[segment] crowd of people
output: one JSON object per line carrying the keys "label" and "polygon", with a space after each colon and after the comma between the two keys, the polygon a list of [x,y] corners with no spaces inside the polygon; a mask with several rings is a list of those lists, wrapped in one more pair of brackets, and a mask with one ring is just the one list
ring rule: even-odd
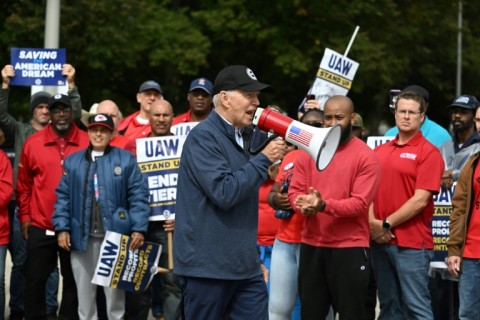
{"label": "crowd of people", "polygon": [[[242,65],[229,65],[220,71],[213,82],[203,77],[192,80],[187,92],[188,111],[179,115],[165,98],[161,85],[152,79],[141,83],[136,97],[140,110],[124,118],[118,105],[107,97],[87,111],[83,109],[73,66],[66,63],[62,69],[69,89],[67,94],[38,92],[30,97],[31,122],[17,121],[8,111],[10,79],[16,76],[12,65],[3,67],[0,94],[0,143],[5,152],[0,152],[0,320],[5,312],[5,270],[7,249],[12,257],[8,319],[148,319],[150,312],[155,319],[330,319],[364,320],[383,319],[476,319],[480,296],[476,291],[480,232],[480,171],[477,167],[480,148],[480,102],[472,95],[461,95],[449,106],[452,134],[428,118],[429,92],[416,84],[404,88],[391,106],[396,126],[386,133],[392,139],[372,150],[365,142],[365,125],[362,116],[355,112],[354,102],[346,96],[331,96],[322,106],[315,98],[306,101],[298,120],[315,128],[341,127],[340,143],[330,164],[319,172],[314,158],[282,139],[271,139],[258,153],[254,151],[269,135],[252,125],[261,92],[270,90],[271,86],[258,80],[252,69]],[[173,271],[157,274],[145,292],[133,292],[98,286],[91,282],[107,230],[131,236],[130,250],[135,251],[147,241],[169,248],[173,241]],[[196,122],[183,144],[176,188],[175,219],[157,220],[152,214],[148,187],[137,162],[137,139],[171,137],[173,125]],[[449,190],[455,185],[445,268],[430,268],[434,246],[431,224],[434,210],[434,197],[441,189]],[[172,268],[167,249],[162,250],[158,267]],[[61,300],[58,304],[58,269],[62,276]]]}

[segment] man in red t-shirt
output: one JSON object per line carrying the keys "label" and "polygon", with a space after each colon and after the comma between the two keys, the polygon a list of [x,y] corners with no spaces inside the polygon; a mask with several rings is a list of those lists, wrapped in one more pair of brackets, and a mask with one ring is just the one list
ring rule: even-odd
{"label": "man in red t-shirt", "polygon": [[289,200],[294,210],[306,215],[302,233],[299,269],[299,289],[302,319],[325,319],[331,307],[338,312],[340,319],[362,319],[365,312],[365,297],[369,280],[370,265],[368,213],[368,208],[376,193],[380,176],[380,164],[373,151],[362,141],[354,136],[351,129],[351,121],[354,110],[353,102],[346,96],[334,96],[325,102],[324,111],[325,126],[329,127],[339,124],[342,128],[340,143],[335,155],[326,169],[322,171],[317,171],[315,161],[304,150],[297,155],[294,171],[288,193]]}
{"label": "man in red t-shirt", "polygon": [[406,91],[399,95],[395,104],[395,119],[399,132],[395,139],[374,149],[381,162],[382,172],[379,190],[369,213],[372,244],[372,260],[376,278],[381,309],[379,319],[404,319],[408,313],[418,319],[433,319],[430,295],[428,288],[428,273],[430,262],[433,256],[433,241],[431,229],[431,223],[434,209],[433,196],[439,192],[441,179],[444,168],[444,162],[438,149],[424,138],[420,129],[425,116],[425,100],[419,94]]}

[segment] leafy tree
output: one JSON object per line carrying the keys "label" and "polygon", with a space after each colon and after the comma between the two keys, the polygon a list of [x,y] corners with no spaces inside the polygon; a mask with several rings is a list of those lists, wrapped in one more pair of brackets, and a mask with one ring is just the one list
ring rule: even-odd
{"label": "leafy tree", "polygon": [[[393,117],[388,111],[388,93],[391,88],[402,88],[410,84],[419,84],[427,88],[431,95],[431,106],[428,116],[447,127],[448,115],[445,107],[453,100],[455,93],[457,30],[457,2],[379,0],[352,1],[298,0],[259,1],[249,0],[179,0],[165,1],[106,0],[100,1],[79,0],[62,2],[60,46],[66,48],[68,61],[77,68],[77,79],[86,110],[93,103],[108,98],[117,102],[126,114],[137,109],[135,95],[141,82],[148,79],[155,79],[161,83],[167,99],[171,101],[178,113],[186,108],[186,93],[190,81],[198,76],[206,76],[213,81],[220,68],[230,64],[244,64],[250,66],[261,81],[273,84],[275,92],[261,96],[262,106],[273,102],[287,109],[292,116],[313,81],[326,47],[343,54],[356,25],[361,27],[348,56],[360,64],[349,95],[374,135],[381,120],[393,125]],[[9,62],[9,48],[14,47],[43,47],[45,1],[23,0],[5,0],[2,4],[0,39],[0,59],[4,65]],[[478,51],[480,27],[475,23],[480,11],[476,1],[464,0],[463,55],[463,93],[479,94],[476,83],[480,68]],[[15,88],[12,92],[11,105],[18,116],[28,109],[28,88]]]}

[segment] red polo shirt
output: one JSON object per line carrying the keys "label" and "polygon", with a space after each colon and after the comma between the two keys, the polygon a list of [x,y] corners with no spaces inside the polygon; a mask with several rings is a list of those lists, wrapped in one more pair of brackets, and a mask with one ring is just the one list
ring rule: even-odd
{"label": "red polo shirt", "polygon": [[151,132],[151,127],[148,121],[145,124],[138,122],[137,118],[139,110],[123,119],[118,128],[118,132],[124,136],[129,140],[133,140],[134,139],[147,137]]}
{"label": "red polo shirt", "polygon": [[[416,189],[428,190],[435,194],[439,192],[441,179],[444,169],[444,162],[438,149],[424,138],[420,130],[412,139],[402,146],[398,144],[398,136],[393,140],[374,149],[380,160],[382,171],[379,191],[374,201],[374,209],[375,217],[382,220],[394,212],[413,196]],[[425,208],[416,216],[392,229],[395,236],[391,243],[402,247],[418,249],[424,248],[433,249],[433,241],[431,229],[431,223],[434,207],[433,196]]]}

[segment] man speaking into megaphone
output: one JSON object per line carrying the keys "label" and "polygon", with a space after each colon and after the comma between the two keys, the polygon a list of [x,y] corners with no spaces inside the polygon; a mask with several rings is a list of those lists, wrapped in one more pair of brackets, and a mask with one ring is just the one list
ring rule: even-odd
{"label": "man speaking into megaphone", "polygon": [[253,156],[249,151],[247,134],[259,102],[258,93],[271,86],[259,82],[251,69],[245,66],[236,65],[223,68],[215,79],[213,91],[215,108],[206,119],[193,128],[187,137],[182,152],[178,177],[176,207],[176,219],[174,239],[174,272],[178,275],[183,290],[185,319],[268,319],[268,295],[256,245],[258,218],[258,195],[261,184],[268,179],[268,169],[271,164],[283,158],[286,146],[284,140],[273,140],[259,153]]}
{"label": "man speaking into megaphone", "polygon": [[368,208],[376,194],[380,177],[380,163],[374,152],[361,140],[352,134],[351,121],[354,110],[353,102],[346,96],[334,96],[326,101],[324,108],[324,120],[326,128],[339,124],[342,128],[339,145],[333,158],[326,168],[321,171],[317,170],[317,165],[314,159],[306,153],[301,153],[297,156],[288,196],[294,210],[306,214],[300,249],[299,274],[299,292],[301,303],[302,319],[311,319],[326,318],[331,305],[342,319],[364,319],[365,301],[370,272],[370,252],[369,247],[370,237],[368,215]]}

